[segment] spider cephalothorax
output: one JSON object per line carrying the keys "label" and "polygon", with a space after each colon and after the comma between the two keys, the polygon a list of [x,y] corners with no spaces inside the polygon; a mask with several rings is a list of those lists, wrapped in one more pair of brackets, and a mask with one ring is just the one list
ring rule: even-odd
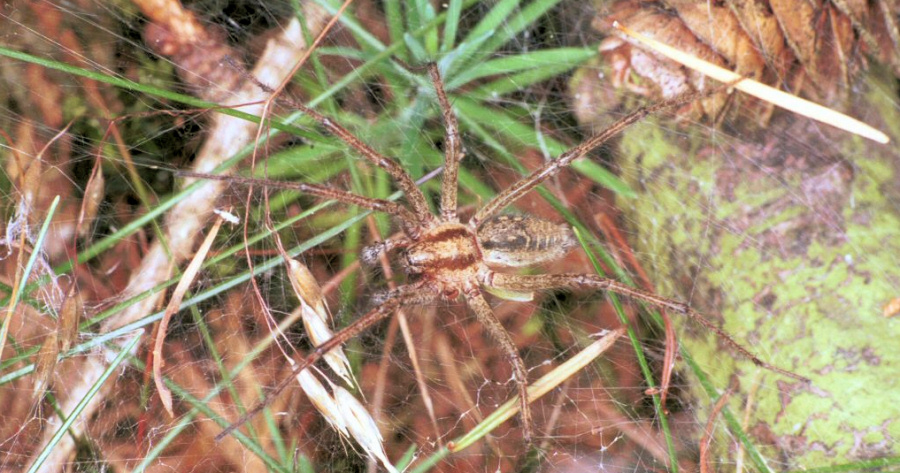
{"label": "spider cephalothorax", "polygon": [[[365,314],[318,347],[292,369],[297,373],[314,363],[330,350],[340,345],[403,306],[429,303],[439,299],[463,298],[478,320],[506,354],[512,366],[518,390],[524,435],[529,442],[533,433],[527,389],[527,370],[511,337],[494,314],[482,290],[508,299],[529,300],[534,292],[565,287],[612,291],[652,305],[685,314],[718,333],[730,346],[763,367],[802,380],[806,379],[761,361],[684,303],[659,297],[596,274],[556,274],[518,275],[495,271],[492,267],[522,267],[560,258],[575,245],[571,228],[526,215],[500,215],[502,210],[575,160],[593,150],[627,127],[655,111],[674,108],[697,99],[699,95],[684,96],[633,112],[524,177],[489,201],[465,223],[460,223],[457,211],[457,180],[462,151],[456,119],[435,64],[430,64],[429,69],[446,128],[445,163],[441,185],[440,213],[432,214],[425,196],[407,172],[395,161],[378,153],[336,122],[301,104],[291,104],[315,120],[325,129],[342,140],[369,162],[390,174],[404,195],[406,206],[391,201],[366,197],[318,184],[260,182],[249,179],[230,179],[264,186],[287,188],[389,214],[395,218],[404,236],[383,241],[363,251],[360,258],[371,265],[383,253],[399,254],[400,265],[411,277],[411,281],[385,294],[377,295],[374,306]],[[259,405],[218,436],[223,436],[261,410],[271,398],[271,394]],[[195,177],[216,179],[222,176],[184,172]],[[273,392],[282,390],[293,377],[287,377]]]}
{"label": "spider cephalothorax", "polygon": [[560,258],[575,245],[575,238],[568,226],[556,224],[530,215],[500,215],[484,221],[477,229],[472,224],[442,223],[421,234],[417,240],[407,246],[402,258],[404,270],[410,275],[418,275],[434,286],[445,299],[454,299],[474,284],[490,287],[491,265],[503,267],[524,267]]}
{"label": "spider cephalothorax", "polygon": [[423,233],[420,239],[410,244],[404,254],[404,267],[408,274],[419,275],[444,287],[449,291],[460,289],[462,283],[475,280],[487,270],[482,260],[482,253],[478,243],[476,233],[466,225],[457,223],[443,223]]}

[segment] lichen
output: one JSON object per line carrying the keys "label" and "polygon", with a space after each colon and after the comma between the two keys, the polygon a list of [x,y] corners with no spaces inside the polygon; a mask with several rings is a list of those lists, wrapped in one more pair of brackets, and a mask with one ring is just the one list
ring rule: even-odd
{"label": "lichen", "polygon": [[[783,468],[812,468],[900,453],[894,440],[900,437],[900,404],[885,394],[900,391],[900,350],[896,350],[900,320],[882,318],[881,306],[900,294],[900,189],[897,149],[834,133],[794,116],[762,133],[743,138],[721,132],[711,135],[694,131],[687,140],[650,123],[637,126],[624,135],[620,153],[622,178],[641,193],[639,198],[622,203],[633,231],[638,234],[637,253],[652,256],[644,263],[660,294],[686,300],[767,361],[813,380],[809,387],[766,371],[754,400],[748,430],[766,456],[788,462]],[[730,351],[711,334],[691,327],[681,341],[719,388],[725,388],[732,373],[739,373],[744,381],[736,398],[744,402],[758,368]],[[896,140],[900,118],[891,106],[875,99]],[[700,388],[694,389],[698,422],[705,422],[709,400]]]}

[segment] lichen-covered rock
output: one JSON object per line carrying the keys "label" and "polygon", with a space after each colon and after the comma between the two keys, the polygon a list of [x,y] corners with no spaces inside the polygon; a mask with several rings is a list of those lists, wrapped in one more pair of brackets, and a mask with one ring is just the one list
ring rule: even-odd
{"label": "lichen-covered rock", "polygon": [[[900,294],[900,158],[896,144],[900,136],[900,119],[893,98],[883,96],[890,87],[873,87],[852,114],[888,132],[894,141],[888,145],[878,145],[781,112],[766,130],[750,133],[704,129],[695,124],[673,131],[674,125],[638,125],[624,134],[618,154],[621,175],[641,197],[619,202],[635,235],[634,243],[661,295],[685,299],[766,361],[812,379],[810,386],[759,369],[730,351],[711,334],[682,320],[682,343],[719,389],[725,389],[733,372],[740,376],[741,386],[728,405],[741,415],[750,397],[749,420],[745,428],[772,468],[778,470],[807,469],[900,455],[896,439],[900,439],[900,318],[885,319],[881,309]],[[694,391],[699,423],[705,423],[711,401],[699,386]],[[721,434],[716,449],[718,455],[733,456],[735,444]]]}

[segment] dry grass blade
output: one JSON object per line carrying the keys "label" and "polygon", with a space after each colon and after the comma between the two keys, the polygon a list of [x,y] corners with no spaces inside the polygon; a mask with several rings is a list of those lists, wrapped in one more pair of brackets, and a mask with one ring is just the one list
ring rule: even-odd
{"label": "dry grass blade", "polygon": [[[287,259],[290,267],[290,281],[296,295],[301,303],[301,316],[306,330],[314,346],[319,346],[331,338],[334,334],[329,326],[330,315],[326,306],[321,288],[307,267],[294,259]],[[349,361],[341,348],[337,347],[324,355],[325,362],[350,386],[356,385],[351,370]]]}
{"label": "dry grass blade", "polygon": [[748,94],[793,112],[886,145],[889,141],[888,135],[860,121],[836,111],[750,79],[686,53],[633,31],[616,21],[613,27],[649,48],[683,65],[724,83],[733,83],[733,87]]}
{"label": "dry grass blade", "polygon": [[162,368],[165,364],[162,354],[162,350],[169,321],[178,310],[185,294],[193,282],[213,243],[225,219],[218,218],[182,276],[171,297],[159,326],[155,339],[153,354],[153,369],[154,381],[162,402],[167,412],[174,417],[171,393],[162,380]]}
{"label": "dry grass blade", "polygon": [[[620,328],[606,333],[600,339],[583,349],[583,350],[528,386],[528,402],[533,402],[546,394],[585,367],[611,347],[625,333],[625,329]],[[458,452],[473,444],[498,425],[515,416],[519,410],[519,404],[518,397],[514,397],[501,406],[474,429],[467,434],[450,443],[447,447],[450,452]]]}
{"label": "dry grass blade", "polygon": [[709,457],[710,443],[714,431],[715,421],[721,411],[734,391],[738,389],[738,382],[735,376],[731,382],[727,390],[722,394],[714,405],[709,416],[704,433],[700,441],[700,473],[710,473]]}

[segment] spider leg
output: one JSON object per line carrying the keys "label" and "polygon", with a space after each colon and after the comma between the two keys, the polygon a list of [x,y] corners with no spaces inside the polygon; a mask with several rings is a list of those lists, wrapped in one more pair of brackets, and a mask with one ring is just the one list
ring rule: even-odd
{"label": "spider leg", "polygon": [[560,288],[588,288],[609,291],[662,308],[671,310],[684,314],[713,332],[721,338],[726,344],[761,368],[798,380],[809,383],[809,379],[767,363],[742,346],[721,329],[690,307],[687,303],[661,297],[652,293],[633,288],[620,282],[597,275],[585,274],[514,275],[498,273],[491,273],[486,280],[489,285],[516,291],[533,291]]}
{"label": "spider leg", "polygon": [[396,236],[365,246],[360,253],[360,261],[367,266],[374,266],[381,254],[389,252],[397,248],[401,248],[409,246],[411,244],[411,240],[402,236]]}
{"label": "spider leg", "polygon": [[348,204],[355,205],[375,211],[383,212],[397,217],[406,233],[411,236],[415,236],[419,231],[418,218],[404,206],[388,200],[371,198],[358,195],[345,191],[326,186],[299,182],[274,181],[237,176],[202,173],[189,171],[175,171],[178,176],[224,181],[240,185],[293,190],[323,198],[336,200]]}
{"label": "spider leg", "polygon": [[[348,145],[356,150],[367,160],[385,170],[396,182],[405,195],[420,223],[425,224],[431,223],[434,217],[431,213],[424,195],[408,173],[395,161],[379,153],[360,140],[347,130],[330,118],[299,102],[283,97],[278,97],[277,102],[292,108],[299,110],[313,119]],[[250,75],[249,79],[262,90],[270,93],[274,93],[273,89]]]}
{"label": "spider leg", "polygon": [[519,355],[518,350],[508,332],[497,318],[492,309],[478,288],[473,288],[464,292],[467,303],[471,308],[480,324],[487,328],[490,335],[501,347],[509,359],[512,366],[519,394],[521,418],[526,442],[530,445],[533,438],[533,422],[527,392],[527,371],[524,363]]}
{"label": "spider leg", "polygon": [[461,148],[461,140],[459,135],[457,119],[446,95],[437,65],[430,62],[427,67],[432,79],[441,110],[446,130],[444,147],[445,151],[445,164],[442,178],[441,201],[441,221],[446,222],[458,223],[457,210],[457,200],[459,163],[463,156]]}
{"label": "spider leg", "polygon": [[479,224],[492,216],[549,178],[553,176],[576,159],[583,156],[601,145],[631,125],[641,120],[650,114],[684,105],[698,99],[719,91],[721,87],[716,87],[710,91],[689,93],[650,106],[644,107],[620,119],[604,130],[592,136],[580,144],[569,149],[554,160],[550,161],[506,189],[495,197],[484,206],[470,219],[469,224],[472,228],[477,228]]}
{"label": "spider leg", "polygon": [[299,110],[313,119],[331,133],[336,136],[370,162],[386,171],[395,181],[399,187],[404,193],[416,217],[416,221],[423,225],[430,224],[434,218],[428,206],[425,196],[408,173],[394,160],[379,153],[330,118],[296,101],[282,99],[278,102],[283,102],[289,106]]}
{"label": "spider leg", "polygon": [[389,293],[381,303],[351,324],[334,334],[332,338],[318,346],[303,359],[293,366],[291,375],[286,377],[271,390],[266,393],[262,401],[239,418],[215,437],[217,442],[224,438],[256,415],[268,406],[280,392],[290,384],[298,373],[308,368],[323,357],[327,353],[361,333],[376,323],[386,318],[395,310],[402,306],[425,303],[436,299],[438,292],[427,283],[419,283],[402,286]]}

